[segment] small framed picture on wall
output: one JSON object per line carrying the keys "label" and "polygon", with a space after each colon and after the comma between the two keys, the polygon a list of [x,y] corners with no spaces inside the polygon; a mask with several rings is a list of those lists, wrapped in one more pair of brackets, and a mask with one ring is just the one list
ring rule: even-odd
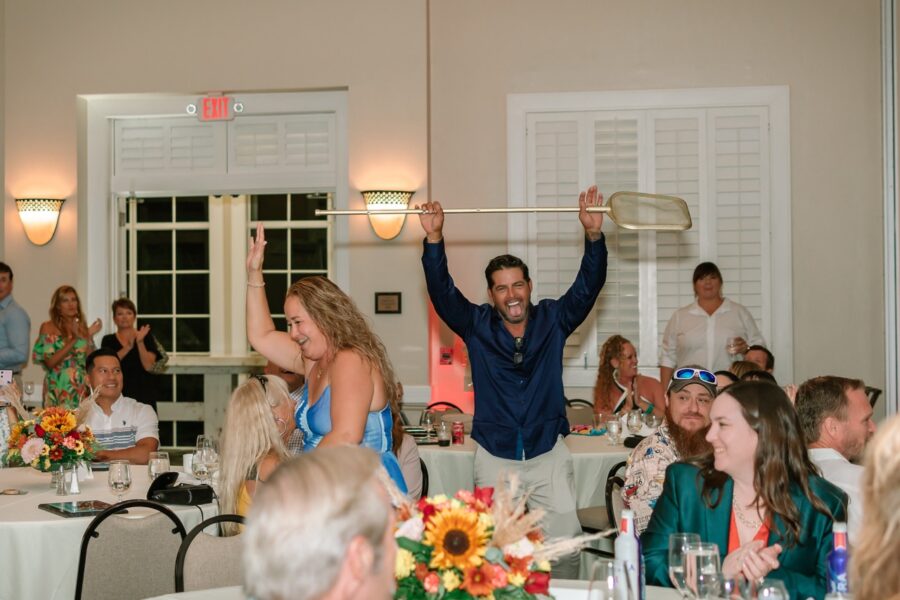
{"label": "small framed picture on wall", "polygon": [[402,297],[400,292],[375,292],[375,314],[400,314],[402,311]]}

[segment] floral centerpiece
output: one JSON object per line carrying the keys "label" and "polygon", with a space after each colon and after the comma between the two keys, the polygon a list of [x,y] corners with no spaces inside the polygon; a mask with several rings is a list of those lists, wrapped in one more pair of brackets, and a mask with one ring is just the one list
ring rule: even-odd
{"label": "floral centerpiece", "polygon": [[395,576],[397,580],[396,600],[466,600],[470,599],[523,600],[549,597],[550,560],[574,551],[602,534],[546,543],[538,525],[545,512],[538,510],[526,511],[524,497],[514,501],[517,482],[514,478],[495,495],[494,488],[475,488],[474,492],[460,491],[452,499],[442,495],[422,499],[416,504],[400,504],[396,537],[398,548]]}
{"label": "floral centerpiece", "polygon": [[30,466],[44,472],[56,470],[61,466],[68,467],[80,461],[91,461],[96,451],[96,441],[90,428],[86,425],[79,425],[75,412],[62,407],[50,407],[38,412],[33,419],[21,420],[13,425],[7,444],[7,461],[10,466]]}

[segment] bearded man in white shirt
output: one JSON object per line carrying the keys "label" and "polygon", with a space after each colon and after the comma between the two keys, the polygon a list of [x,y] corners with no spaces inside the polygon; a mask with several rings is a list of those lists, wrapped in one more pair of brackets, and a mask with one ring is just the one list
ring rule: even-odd
{"label": "bearded man in white shirt", "polygon": [[148,464],[150,454],[159,448],[158,418],[152,407],[122,395],[123,379],[120,362],[116,352],[107,348],[100,348],[86,358],[86,371],[91,388],[98,391],[95,400],[96,404],[91,407],[85,422],[92,430],[98,442],[104,449],[96,454],[96,460],[102,461],[117,460],[127,460],[134,464]]}
{"label": "bearded man in white shirt", "polygon": [[862,524],[862,486],[863,466],[854,463],[863,457],[866,444],[875,432],[876,426],[872,419],[873,412],[867,397],[864,384],[861,380],[832,376],[820,376],[808,380],[801,385],[797,394],[796,407],[809,450],[809,456],[821,471],[824,478],[841,488],[849,496],[848,519],[848,530],[850,542],[854,542]]}

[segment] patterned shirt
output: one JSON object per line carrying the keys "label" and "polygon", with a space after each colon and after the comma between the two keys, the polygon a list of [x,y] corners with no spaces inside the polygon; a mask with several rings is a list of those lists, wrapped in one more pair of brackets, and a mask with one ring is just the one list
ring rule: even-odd
{"label": "patterned shirt", "polygon": [[85,422],[92,430],[99,444],[106,450],[116,450],[134,447],[140,439],[153,438],[159,440],[157,415],[149,405],[142,404],[133,399],[121,395],[111,406],[111,413],[107,416],[99,405],[94,405],[91,409]]}
{"label": "patterned shirt", "polygon": [[663,422],[655,432],[648,436],[635,447],[627,461],[624,485],[622,489],[622,495],[625,506],[634,511],[636,532],[640,534],[648,525],[658,498],[662,493],[666,470],[669,465],[680,460],[679,454],[669,434],[667,422]]}

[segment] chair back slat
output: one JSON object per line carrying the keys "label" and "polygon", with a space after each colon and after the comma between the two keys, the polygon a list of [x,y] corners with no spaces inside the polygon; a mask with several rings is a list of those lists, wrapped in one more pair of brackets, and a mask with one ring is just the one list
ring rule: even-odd
{"label": "chair back slat", "polygon": [[203,531],[210,526],[225,523],[245,523],[245,518],[239,515],[225,514],[208,518],[193,528],[186,536],[177,552],[174,583],[176,592],[191,591],[239,585],[243,583],[242,576],[242,541],[239,535],[224,537],[211,535]]}

